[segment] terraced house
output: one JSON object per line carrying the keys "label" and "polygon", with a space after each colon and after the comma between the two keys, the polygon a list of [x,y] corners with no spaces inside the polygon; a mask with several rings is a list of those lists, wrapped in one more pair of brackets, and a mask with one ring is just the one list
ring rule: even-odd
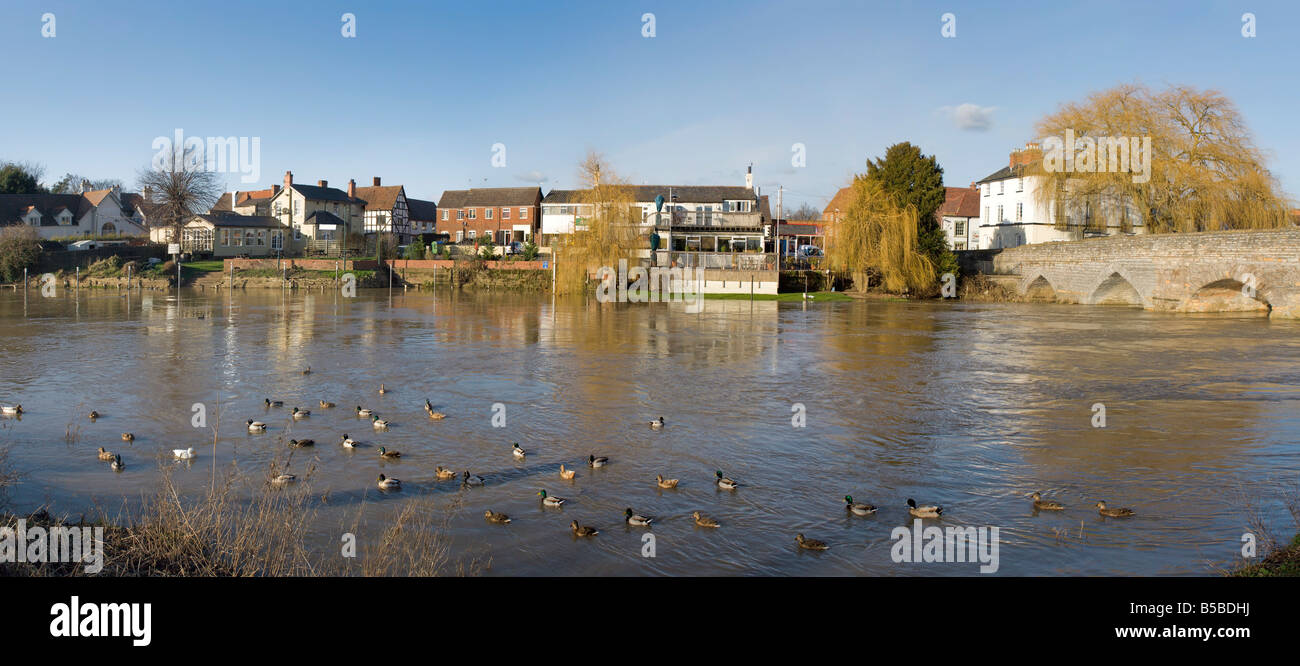
{"label": "terraced house", "polygon": [[445,191],[437,204],[438,218],[437,231],[448,234],[454,242],[487,238],[499,245],[509,242],[524,242],[534,238],[539,228],[542,194],[539,187],[519,187],[515,188],[481,188]]}

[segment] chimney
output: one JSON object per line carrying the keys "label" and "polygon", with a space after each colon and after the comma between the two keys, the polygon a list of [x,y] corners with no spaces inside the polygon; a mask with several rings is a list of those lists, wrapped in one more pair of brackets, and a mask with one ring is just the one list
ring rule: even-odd
{"label": "chimney", "polygon": [[747,167],[747,171],[745,179],[745,188],[752,190],[753,188],[752,163]]}
{"label": "chimney", "polygon": [[1010,168],[1014,168],[1021,165],[1028,165],[1042,158],[1042,154],[1039,144],[1033,142],[1025,143],[1025,148],[1018,150],[1013,150],[1010,155]]}
{"label": "chimney", "polygon": [[318,180],[318,186],[322,188],[324,188],[328,187],[328,183],[327,180]]}
{"label": "chimney", "polygon": [[293,175],[291,171],[286,171],[284,178],[284,189],[290,189],[293,185]]}
{"label": "chimney", "polygon": [[233,211],[238,201],[238,190],[231,191],[231,210]]}
{"label": "chimney", "polygon": [[272,191],[271,195],[274,196],[280,191],[281,187],[281,186],[277,184],[273,184],[271,187],[271,191]]}
{"label": "chimney", "polygon": [[355,193],[356,186],[355,179],[350,179],[348,184],[347,195],[351,198],[356,198],[356,191]]}
{"label": "chimney", "polygon": [[378,188],[381,184],[381,178],[379,177],[373,177],[373,186]]}
{"label": "chimney", "polygon": [[81,193],[86,193],[91,191],[91,184],[87,179],[83,179],[80,184]]}

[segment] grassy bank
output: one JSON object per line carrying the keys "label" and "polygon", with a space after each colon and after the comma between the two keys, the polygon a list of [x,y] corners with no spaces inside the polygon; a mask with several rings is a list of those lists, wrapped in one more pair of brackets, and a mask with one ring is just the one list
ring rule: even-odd
{"label": "grassy bank", "polygon": [[1279,548],[1270,553],[1259,563],[1245,566],[1233,571],[1231,575],[1237,577],[1295,577],[1300,576],[1300,534],[1297,534],[1287,546]]}

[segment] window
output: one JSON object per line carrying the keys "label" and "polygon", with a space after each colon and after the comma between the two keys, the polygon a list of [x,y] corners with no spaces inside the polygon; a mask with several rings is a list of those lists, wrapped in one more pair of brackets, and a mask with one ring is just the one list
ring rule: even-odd
{"label": "window", "polygon": [[485,219],[493,219],[494,215],[494,209],[488,207],[485,211]]}
{"label": "window", "polygon": [[957,237],[965,237],[965,232],[966,222],[959,220],[954,222],[954,235]]}
{"label": "window", "polygon": [[261,244],[257,242],[257,234],[255,230],[251,229],[247,229],[244,234],[244,244],[250,247]]}
{"label": "window", "polygon": [[449,213],[445,208],[442,212],[442,217],[441,219],[446,222],[449,218]]}
{"label": "window", "polygon": [[257,240],[256,245],[260,247],[265,246],[265,230],[257,230]]}
{"label": "window", "polygon": [[282,209],[283,207],[281,203],[276,203],[274,207],[274,213],[277,217],[282,214]]}
{"label": "window", "polygon": [[999,181],[999,195],[1003,194],[1005,189],[1005,181]]}
{"label": "window", "polygon": [[463,241],[464,239],[464,231],[457,231],[456,234],[456,238],[457,242]]}
{"label": "window", "polygon": [[237,229],[231,233],[231,244],[236,247],[242,247],[243,243],[243,234]]}
{"label": "window", "polygon": [[990,214],[990,210],[988,206],[984,206],[983,218],[986,222],[991,221]]}
{"label": "window", "polygon": [[519,219],[524,220],[528,219],[528,212],[527,208],[521,207],[519,209]]}
{"label": "window", "polygon": [[477,212],[475,208],[472,208],[468,209],[468,218],[471,219],[476,219],[476,214]]}
{"label": "window", "polygon": [[283,241],[282,232],[276,231],[272,232],[271,239],[271,248],[275,250],[280,250],[283,246]]}
{"label": "window", "polygon": [[469,230],[468,234],[468,238],[473,241],[476,237],[476,230]]}
{"label": "window", "polygon": [[1004,220],[1003,213],[1003,206],[998,204],[997,209],[997,222],[1000,223]]}
{"label": "window", "polygon": [[502,219],[510,219],[510,208],[507,207],[502,209]]}
{"label": "window", "polygon": [[464,218],[464,211],[461,209],[457,209],[456,214],[456,220],[460,220]]}
{"label": "window", "polygon": [[1023,218],[1023,203],[1018,202],[1016,205],[1016,220],[1020,222]]}
{"label": "window", "polygon": [[220,236],[222,246],[227,246],[227,247],[231,245],[229,235],[229,229],[222,229]]}
{"label": "window", "polygon": [[1023,178],[1019,178],[1018,177],[1017,182],[1016,192],[1022,192],[1023,190]]}
{"label": "window", "polygon": [[982,185],[981,188],[983,192],[983,196],[988,197],[990,194],[990,185],[986,183],[986,184]]}

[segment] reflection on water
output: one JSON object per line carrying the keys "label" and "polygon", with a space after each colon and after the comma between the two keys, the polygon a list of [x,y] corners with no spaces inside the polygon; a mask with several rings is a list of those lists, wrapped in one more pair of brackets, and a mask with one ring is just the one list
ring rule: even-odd
{"label": "reflection on water", "polygon": [[[975,574],[974,565],[893,564],[890,529],[909,524],[905,498],[945,506],[943,525],[1001,527],[1001,574],[1205,573],[1237,554],[1246,522],[1243,497],[1259,502],[1279,527],[1288,523],[1270,482],[1297,483],[1300,424],[1300,327],[1258,318],[1174,316],[1131,310],[1059,306],[862,302],[811,305],[709,300],[704,314],[687,314],[679,304],[619,305],[512,294],[363,292],[354,300],[326,292],[119,293],[84,291],[79,298],[0,293],[0,403],[21,402],[28,414],[0,421],[0,442],[11,445],[10,463],[26,476],[8,495],[20,510],[45,505],[69,514],[129,502],[154,489],[158,465],[172,448],[198,446],[201,458],[175,475],[188,492],[206,488],[214,462],[260,473],[277,451],[277,438],[314,438],[318,447],[296,456],[294,472],[314,463],[321,544],[336,544],[342,517],[363,507],[371,525],[414,495],[452,496],[458,486],[433,480],[437,464],[485,476],[451,523],[455,553],[490,560],[492,574]],[[218,404],[223,421],[214,459],[210,433],[190,427],[193,403]],[[621,523],[624,507],[655,517],[656,558],[642,558],[642,529]],[[1102,519],[1089,507],[1099,499],[1138,509],[1132,520]],[[1035,515],[1025,495],[1037,489],[1070,509]],[[379,433],[353,414],[356,404],[374,408],[395,425]],[[118,475],[94,458],[98,445],[121,452],[130,467]],[[882,507],[874,517],[847,516],[841,499],[847,494]],[[372,483],[380,472],[403,479],[404,492],[379,497]],[[827,553],[799,551],[792,540],[796,531],[833,544]],[[599,538],[574,541],[566,527],[572,519],[602,529]],[[745,485],[734,493],[715,489],[710,478],[719,468]],[[540,487],[570,500],[561,509],[542,508],[535,495]],[[724,523],[718,531],[695,527],[688,515],[699,509]],[[512,515],[508,528],[485,523],[485,507]],[[435,423],[422,414],[425,398],[450,417]],[[591,454],[611,456],[611,466],[593,470],[582,462]],[[352,451],[336,444],[345,431],[369,446]],[[245,433],[245,419],[268,421],[268,435]],[[311,418],[293,423],[286,410],[295,405],[314,410]],[[1107,427],[1091,427],[1095,402],[1106,406]],[[795,402],[806,408],[807,428],[790,425]],[[676,491],[656,488],[659,473],[682,481]],[[379,445],[403,452],[400,461],[379,461]],[[505,405],[506,427],[492,427],[495,403]],[[530,452],[522,463],[509,454],[515,440]],[[573,482],[557,477],[560,463],[579,471]],[[669,427],[653,432],[644,423],[662,414]],[[267,397],[286,401],[286,409],[264,409]],[[105,415],[93,424],[83,416],[92,408]],[[133,445],[117,439],[124,430],[137,434]]]}

